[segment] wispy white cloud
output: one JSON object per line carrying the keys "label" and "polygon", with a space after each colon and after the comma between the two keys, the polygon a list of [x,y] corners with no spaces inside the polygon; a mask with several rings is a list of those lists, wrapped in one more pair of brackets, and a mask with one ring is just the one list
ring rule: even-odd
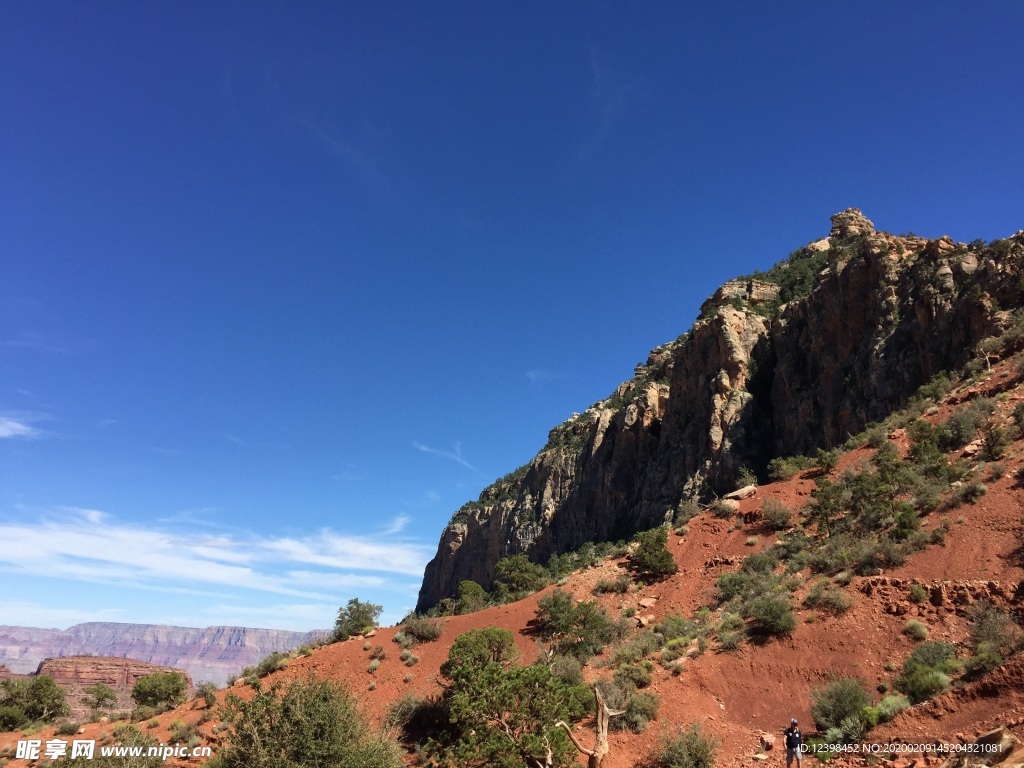
{"label": "wispy white cloud", "polygon": [[409,516],[401,515],[394,519],[383,532],[383,535],[393,535],[398,533],[405,529],[410,521]]}
{"label": "wispy white cloud", "polygon": [[431,554],[427,547],[414,541],[393,539],[407,521],[399,517],[384,532],[370,536],[345,535],[326,529],[305,537],[266,537],[228,533],[211,534],[193,529],[179,530],[120,523],[98,510],[61,506],[48,517],[34,522],[0,523],[0,571],[50,578],[67,578],[87,582],[156,589],[209,591],[228,588],[294,596],[310,600],[336,601],[335,590],[360,586],[390,588],[395,576],[419,576]]}
{"label": "wispy white cloud", "polygon": [[45,419],[46,417],[40,414],[18,413],[0,413],[0,439],[11,438],[34,439],[43,436],[43,431],[33,425],[34,423]]}
{"label": "wispy white cloud", "polygon": [[0,616],[17,616],[22,626],[62,629],[77,623],[97,621],[125,621],[124,610],[115,608],[101,609],[91,606],[87,609],[47,607],[34,602],[5,600],[0,602]]}
{"label": "wispy white cloud", "polygon": [[456,442],[454,446],[454,451],[447,451],[430,447],[414,441],[411,446],[422,452],[447,459],[455,462],[475,472],[477,471],[475,467],[462,457],[461,450],[461,443]]}

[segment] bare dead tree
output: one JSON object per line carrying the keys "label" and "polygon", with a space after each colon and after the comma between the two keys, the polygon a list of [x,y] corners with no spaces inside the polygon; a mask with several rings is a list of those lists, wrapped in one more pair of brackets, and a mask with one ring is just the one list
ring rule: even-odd
{"label": "bare dead tree", "polygon": [[569,725],[562,721],[556,722],[556,727],[562,727],[578,751],[588,757],[588,768],[601,768],[604,760],[609,751],[608,736],[609,723],[612,717],[624,714],[624,710],[611,710],[606,704],[602,693],[596,684],[593,688],[595,699],[595,730],[596,734],[595,745],[593,749],[588,749],[581,745],[574,735]]}

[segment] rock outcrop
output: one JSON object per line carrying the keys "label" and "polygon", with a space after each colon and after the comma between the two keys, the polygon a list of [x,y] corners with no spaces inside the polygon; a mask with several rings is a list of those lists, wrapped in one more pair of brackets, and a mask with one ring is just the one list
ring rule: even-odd
{"label": "rock outcrop", "polygon": [[285,652],[320,638],[326,633],[321,631],[305,633],[276,630],[221,626],[194,628],[155,625],[94,622],[75,625],[66,630],[0,626],[0,662],[16,672],[33,672],[43,659],[73,656],[104,656],[131,659],[185,670],[198,682],[208,681],[223,684],[229,676],[275,652]]}
{"label": "rock outcrop", "polygon": [[610,396],[552,430],[547,444],[529,464],[499,481],[454,514],[425,573],[417,609],[423,610],[456,593],[459,582],[467,578],[489,587],[498,559],[523,552],[537,563],[591,541],[616,540],[670,519],[680,501],[732,492],[743,468],[762,473],[771,457],[810,453],[818,447],[832,447],[906,403],[911,394],[938,372],[960,367],[978,355],[978,341],[999,332],[1009,317],[1005,309],[1024,306],[1024,232],[986,246],[879,233],[858,209],[849,209],[833,216],[829,237],[815,241],[765,274],[728,281],[702,307],[701,315],[687,334],[651,352],[647,361]]}
{"label": "rock outcrop", "polygon": [[191,677],[184,670],[129,659],[87,656],[70,656],[70,657],[46,659],[40,663],[36,674],[51,676],[67,695],[72,717],[81,717],[89,713],[89,707],[82,702],[87,695],[85,688],[100,683],[106,683],[117,695],[117,702],[111,709],[115,711],[129,711],[134,705],[131,696],[133,686],[139,678],[157,672],[179,672],[186,678],[189,696],[195,692]]}

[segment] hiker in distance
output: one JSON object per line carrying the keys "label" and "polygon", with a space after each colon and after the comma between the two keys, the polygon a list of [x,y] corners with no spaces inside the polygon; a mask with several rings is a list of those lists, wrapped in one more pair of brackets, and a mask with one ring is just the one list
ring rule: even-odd
{"label": "hiker in distance", "polygon": [[796,718],[792,718],[789,726],[785,731],[786,762],[787,768],[791,766],[793,760],[795,757],[798,768],[802,765],[802,758],[803,736],[799,728],[798,722]]}

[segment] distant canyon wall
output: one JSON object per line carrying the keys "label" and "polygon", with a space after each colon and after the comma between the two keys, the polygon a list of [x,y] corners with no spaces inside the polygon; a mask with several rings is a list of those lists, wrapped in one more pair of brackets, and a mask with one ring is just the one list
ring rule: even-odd
{"label": "distant canyon wall", "polygon": [[285,652],[323,637],[324,631],[303,633],[278,630],[223,626],[193,628],[158,625],[95,622],[75,625],[65,630],[21,627],[0,625],[0,663],[16,673],[34,673],[44,659],[74,656],[102,656],[136,660],[186,670],[196,682],[211,681],[222,685],[230,675],[238,673],[243,667],[253,665],[273,652]]}

